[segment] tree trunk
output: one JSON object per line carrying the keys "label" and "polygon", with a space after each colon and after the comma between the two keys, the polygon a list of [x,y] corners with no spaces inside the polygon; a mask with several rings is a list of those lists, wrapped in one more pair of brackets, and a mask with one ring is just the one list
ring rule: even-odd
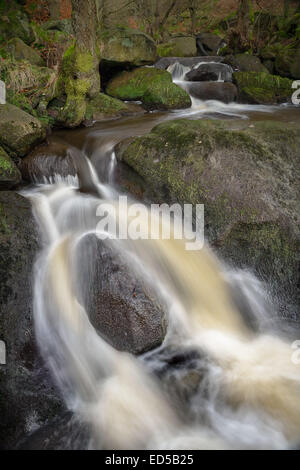
{"label": "tree trunk", "polygon": [[192,34],[194,34],[196,29],[196,8],[192,7],[189,8],[189,9],[191,20],[191,30]]}
{"label": "tree trunk", "polygon": [[67,97],[66,105],[64,110],[65,120],[65,124],[71,127],[79,125],[84,118],[86,109],[86,99],[95,97],[100,91],[100,82],[99,65],[100,59],[97,44],[97,10],[95,0],[72,0],[72,23],[75,39],[75,43],[64,54],[62,66],[62,79],[64,84]]}
{"label": "tree trunk", "polygon": [[240,36],[240,41],[242,49],[243,48],[247,48],[249,44],[250,33],[251,29],[251,21],[250,12],[251,0],[240,0],[239,3],[238,12],[237,29]]}

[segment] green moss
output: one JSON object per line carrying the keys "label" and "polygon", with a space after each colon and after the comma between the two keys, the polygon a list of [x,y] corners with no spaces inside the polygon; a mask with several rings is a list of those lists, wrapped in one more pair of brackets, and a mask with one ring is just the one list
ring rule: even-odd
{"label": "green moss", "polygon": [[251,103],[272,104],[286,102],[290,101],[292,93],[292,81],[288,79],[266,73],[246,72],[236,72],[233,76],[234,80],[238,87],[240,99]]}
{"label": "green moss", "polygon": [[100,92],[97,97],[92,100],[87,101],[85,119],[90,120],[96,120],[103,115],[109,116],[120,115],[120,113],[125,112],[128,110],[127,106],[121,101],[117,99],[111,97]]}
{"label": "green moss", "polygon": [[190,97],[186,92],[176,85],[172,83],[172,78],[169,72],[147,67],[137,69],[131,72],[123,72],[109,83],[106,90],[109,95],[124,100],[142,100],[145,105],[149,108],[168,109],[182,108],[189,107],[191,103]]}

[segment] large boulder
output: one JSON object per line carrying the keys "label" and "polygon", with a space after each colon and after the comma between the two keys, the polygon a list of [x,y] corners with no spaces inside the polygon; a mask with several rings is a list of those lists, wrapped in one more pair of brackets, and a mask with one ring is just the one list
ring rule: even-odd
{"label": "large boulder", "polygon": [[267,68],[263,65],[259,57],[248,54],[236,54],[238,55],[233,55],[223,58],[223,62],[228,64],[238,71],[245,72],[255,72],[262,73],[260,72],[269,73]]}
{"label": "large boulder", "polygon": [[96,97],[91,100],[87,100],[86,112],[85,117],[86,121],[99,121],[107,119],[116,118],[120,117],[130,112],[128,106],[120,100],[111,97],[103,93],[99,93]]}
{"label": "large boulder", "polygon": [[199,55],[208,56],[217,56],[219,52],[220,49],[225,46],[225,43],[223,39],[219,36],[215,34],[211,33],[199,33],[196,38],[196,42],[197,48]]}
{"label": "large boulder", "polygon": [[201,100],[215,100],[227,103],[235,102],[237,99],[237,89],[235,85],[229,82],[204,82],[190,82],[188,86],[188,90],[191,96]]}
{"label": "large boulder", "polygon": [[194,68],[189,72],[185,75],[185,80],[190,81],[216,81],[221,80],[227,82],[232,81],[232,75],[233,71],[230,65],[220,63],[209,62],[207,63],[202,63],[197,67]]}
{"label": "large boulder", "polygon": [[159,57],[192,57],[197,55],[196,41],[193,36],[179,36],[170,39],[168,43],[158,45],[157,50]]}
{"label": "large boulder", "polygon": [[152,190],[154,199],[159,202],[175,202],[196,204],[203,203],[205,208],[205,226],[206,236],[223,257],[237,266],[252,268],[260,278],[268,282],[278,300],[282,313],[296,317],[298,311],[296,306],[299,282],[299,213],[298,209],[299,151],[300,139],[299,124],[285,124],[274,122],[257,122],[253,127],[241,121],[176,120],[158,125],[147,135],[119,145],[117,149],[117,158],[133,168],[144,180],[148,188]]}
{"label": "large boulder", "polygon": [[[90,318],[93,325],[105,339],[117,349],[137,354],[153,349],[161,344],[166,332],[166,320],[164,312],[155,294],[129,269],[128,262],[123,256],[118,255],[98,241],[95,241],[97,252],[97,257],[95,268],[95,281],[90,303]],[[91,249],[92,240],[88,239],[89,246],[86,248]]]}
{"label": "large boulder", "polygon": [[275,61],[275,69],[278,74],[284,77],[295,79],[300,79],[300,46],[296,49],[286,51],[282,51],[276,56]]}
{"label": "large boulder", "polygon": [[129,72],[123,72],[109,82],[105,92],[112,96],[124,100],[141,100],[147,109],[173,109],[186,108],[191,106],[191,101],[189,95],[181,88],[172,82],[172,77],[169,72],[150,67],[142,67]]}
{"label": "large boulder", "polygon": [[35,145],[44,139],[46,133],[39,120],[13,105],[7,103],[4,105],[0,105],[0,145],[8,152],[10,156],[17,157],[22,157]]}
{"label": "large boulder", "polygon": [[23,61],[24,60],[28,61],[30,64],[38,66],[44,66],[44,61],[38,52],[24,43],[20,38],[12,38],[7,44],[4,50],[8,54],[12,56],[17,60]]}
{"label": "large boulder", "polygon": [[3,149],[0,146],[0,190],[8,189],[17,185],[21,180],[21,174],[19,170],[15,164]]}
{"label": "large boulder", "polygon": [[34,334],[34,329],[32,311],[32,292],[33,266],[39,249],[37,228],[31,210],[31,206],[28,200],[14,192],[0,191],[0,339],[5,342],[7,355],[6,364],[0,366],[0,447],[6,449],[15,447],[17,441],[52,418],[63,407],[55,391],[49,374],[38,354]]}
{"label": "large boulder", "polygon": [[101,57],[101,61],[109,62],[111,65],[118,64],[123,66],[127,65],[134,66],[140,66],[154,63],[157,57],[156,46],[152,38],[138,30],[118,27],[108,31],[104,29],[99,36],[99,45]]}
{"label": "large boulder", "polygon": [[237,72],[233,74],[233,79],[238,88],[239,100],[246,103],[255,104],[273,104],[290,102],[293,90],[292,87],[292,81],[288,79],[266,73],[246,72]]}

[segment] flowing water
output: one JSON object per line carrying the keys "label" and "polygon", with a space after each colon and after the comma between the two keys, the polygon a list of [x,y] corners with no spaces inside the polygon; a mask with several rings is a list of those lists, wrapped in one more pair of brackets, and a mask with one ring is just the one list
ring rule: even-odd
{"label": "flowing water", "polygon": [[[35,270],[34,311],[37,341],[68,407],[81,421],[89,426],[90,434],[88,448],[113,449],[281,449],[297,447],[300,440],[300,369],[291,360],[292,350],[289,342],[278,333],[278,325],[273,324],[274,313],[259,281],[248,272],[229,270],[219,262],[208,245],[198,251],[186,251],[184,240],[122,240],[108,239],[102,242],[124,257],[130,269],[154,290],[167,315],[168,325],[165,340],[159,348],[138,357],[115,349],[100,336],[89,320],[89,304],[86,300],[91,292],[93,279],[92,272],[97,254],[95,233],[97,221],[96,211],[100,204],[110,203],[118,209],[120,189],[115,181],[117,164],[114,152],[114,145],[128,136],[145,134],[158,122],[188,114],[190,118],[203,117],[202,111],[194,116],[195,102],[192,110],[166,114],[155,113],[97,125],[90,129],[58,132],[55,137],[69,142],[78,172],[76,177],[61,178],[58,174],[44,184],[38,184],[25,192],[30,199],[41,230],[43,245]],[[264,112],[264,116],[269,116],[270,108],[202,103],[212,113],[248,115]],[[129,218],[128,212],[119,210],[115,221],[118,226]],[[285,113],[285,108],[277,109],[277,113]]]}

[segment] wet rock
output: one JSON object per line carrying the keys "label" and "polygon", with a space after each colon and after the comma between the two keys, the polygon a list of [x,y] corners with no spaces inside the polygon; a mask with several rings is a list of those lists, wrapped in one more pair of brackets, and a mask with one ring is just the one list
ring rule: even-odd
{"label": "wet rock", "polygon": [[233,79],[238,88],[239,99],[241,102],[255,104],[275,104],[289,102],[291,101],[292,91],[292,81],[288,79],[264,73],[248,72],[234,72]]}
{"label": "wet rock", "polygon": [[231,66],[235,69],[241,72],[248,72],[269,73],[267,68],[262,64],[258,56],[253,56],[249,54],[238,54],[236,55],[232,55],[224,58],[223,62]]}
{"label": "wet rock", "polygon": [[190,82],[188,89],[190,94],[194,97],[201,100],[217,100],[225,103],[229,103],[233,102],[237,100],[237,89],[235,85],[231,83],[215,82],[200,82],[194,83]]}
{"label": "wet rock", "polygon": [[11,188],[17,185],[21,180],[21,174],[19,170],[15,164],[3,149],[0,146],[0,190],[7,189]]}
{"label": "wet rock", "polygon": [[25,60],[29,62],[30,64],[38,66],[44,66],[44,61],[38,52],[24,43],[20,38],[12,38],[7,44],[5,48],[6,53],[12,56],[17,60],[21,61]]}
{"label": "wet rock", "polygon": [[[164,313],[156,297],[130,269],[127,261],[120,255],[116,254],[99,242],[94,241],[98,251],[97,260],[95,267],[95,275],[94,290],[87,301],[89,304],[90,318],[93,325],[108,342],[118,349],[131,352],[137,354],[155,348],[161,344],[165,335],[166,322]],[[91,248],[91,239],[89,239],[89,251]]]}
{"label": "wet rock", "polygon": [[202,33],[197,35],[196,40],[197,48],[199,55],[207,56],[211,55],[212,56],[217,56],[219,51],[225,44],[224,40],[219,36],[211,33]]}
{"label": "wet rock", "polygon": [[54,388],[49,374],[38,354],[35,341],[32,308],[33,303],[32,296],[33,265],[38,251],[38,235],[34,219],[31,212],[31,206],[28,200],[14,192],[0,191],[0,339],[6,343],[7,360],[5,365],[0,365],[0,448],[14,448],[18,440],[50,419],[62,408],[62,404]]}
{"label": "wet rock", "polygon": [[22,157],[35,145],[43,140],[46,134],[39,120],[13,105],[7,103],[4,105],[0,105],[0,144],[7,152],[11,156],[15,157],[19,156]]}
{"label": "wet rock", "polygon": [[298,204],[299,154],[300,136],[298,124],[286,124],[269,121],[265,122],[258,122],[252,127],[241,121],[224,121],[217,122],[201,120],[195,121],[178,120],[161,124],[153,129],[150,134],[136,139],[127,145],[122,144],[117,147],[117,158],[123,161],[138,173],[153,192],[153,199],[159,202],[203,203],[205,208],[205,234],[222,256],[236,266],[252,268],[259,278],[267,282],[282,314],[296,319],[298,314],[297,302],[299,301],[299,217]]}
{"label": "wet rock", "polygon": [[117,118],[129,112],[129,110],[125,103],[120,100],[111,97],[103,93],[99,93],[99,95],[93,99],[87,102],[86,111],[85,117],[86,121],[99,121],[111,118]]}
{"label": "wet rock", "polygon": [[135,29],[132,29],[120,27],[102,31],[99,36],[99,45],[101,57],[101,62],[107,62],[107,65],[113,66],[119,64],[125,67],[126,65],[135,66],[140,66],[154,63],[157,57],[156,46],[152,38],[145,34]]}
{"label": "wet rock", "polygon": [[168,43],[158,45],[157,50],[159,56],[162,57],[192,57],[197,55],[196,41],[193,36],[179,36],[170,39]]}
{"label": "wet rock", "polygon": [[123,72],[115,78],[110,81],[106,89],[107,93],[112,96],[124,100],[141,100],[147,109],[163,109],[161,110],[186,108],[192,105],[189,95],[181,88],[172,82],[172,77],[169,72],[153,68],[145,67],[136,69],[131,72]]}
{"label": "wet rock", "polygon": [[47,142],[37,147],[21,161],[19,167],[24,180],[32,182],[39,182],[41,183],[51,179],[56,175],[60,175],[64,177],[69,175],[74,176],[76,175],[76,171],[75,166],[70,149],[70,146],[65,143],[58,140],[52,140],[51,142]]}
{"label": "wet rock", "polygon": [[154,65],[156,68],[161,69],[166,69],[171,65],[172,65],[177,62],[182,65],[186,66],[191,67],[198,65],[202,62],[218,62],[216,63],[222,62],[223,58],[221,57],[201,57],[197,56],[199,57],[168,57],[160,58]]}
{"label": "wet rock", "polygon": [[202,64],[197,67],[193,69],[185,75],[185,80],[190,81],[216,81],[221,80],[227,82],[232,81],[232,73],[233,71],[231,67],[226,64],[220,63],[205,63],[207,64]]}

